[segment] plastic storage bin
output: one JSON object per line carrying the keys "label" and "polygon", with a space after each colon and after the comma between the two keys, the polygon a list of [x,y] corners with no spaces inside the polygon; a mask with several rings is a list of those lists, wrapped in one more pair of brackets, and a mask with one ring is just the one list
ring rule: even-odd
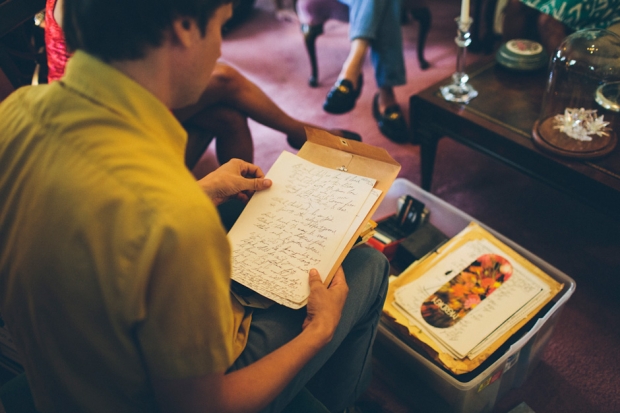
{"label": "plastic storage bin", "polygon": [[[506,348],[502,346],[498,351],[505,351],[487,366],[484,364],[474,371],[474,379],[471,373],[467,375],[468,382],[449,373],[426,355],[421,354],[404,342],[383,322],[379,324],[377,340],[396,354],[411,371],[427,383],[439,396],[443,398],[455,413],[479,413],[490,412],[497,401],[511,389],[521,386],[538,363],[556,325],[563,306],[574,292],[575,288],[574,280],[520,246],[494,231],[475,219],[403,178],[398,178],[394,182],[381,205],[374,215],[375,220],[397,212],[397,201],[400,196],[408,194],[423,202],[430,211],[429,219],[432,224],[448,236],[454,236],[473,221],[477,222],[499,239],[558,281],[565,285],[562,290],[539,316],[535,321],[526,325],[517,334],[523,335]],[[522,331],[530,326],[528,331]]]}

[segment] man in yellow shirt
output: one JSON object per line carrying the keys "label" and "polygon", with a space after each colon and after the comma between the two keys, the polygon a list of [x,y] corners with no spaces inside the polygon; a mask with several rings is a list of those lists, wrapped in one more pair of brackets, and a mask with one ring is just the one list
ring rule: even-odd
{"label": "man in yellow shirt", "polygon": [[253,191],[267,189],[271,183],[256,166],[236,159],[196,182],[183,163],[187,134],[169,110],[197,102],[220,53],[222,24],[232,15],[229,0],[160,0],[148,2],[148,7],[135,0],[65,0],[64,23],[69,47],[76,51],[61,82],[19,89],[0,105],[0,310],[18,347],[37,408],[42,412],[225,412],[280,411],[305,385],[333,412],[353,402],[368,382],[371,349],[387,286],[388,265],[384,257],[370,248],[353,250],[327,289],[315,270],[309,273],[311,292],[307,309],[296,311],[277,306],[249,314],[230,297],[230,248],[215,207],[232,198],[247,199]]}

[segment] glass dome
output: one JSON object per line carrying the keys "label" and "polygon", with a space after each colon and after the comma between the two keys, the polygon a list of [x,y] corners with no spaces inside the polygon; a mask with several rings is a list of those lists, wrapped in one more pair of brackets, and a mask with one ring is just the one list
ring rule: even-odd
{"label": "glass dome", "polygon": [[544,95],[540,116],[533,129],[534,141],[540,148],[561,156],[588,159],[604,156],[613,150],[617,141],[616,134],[620,127],[620,36],[610,31],[599,29],[589,29],[576,32],[566,38],[554,53],[550,62],[548,82]]}

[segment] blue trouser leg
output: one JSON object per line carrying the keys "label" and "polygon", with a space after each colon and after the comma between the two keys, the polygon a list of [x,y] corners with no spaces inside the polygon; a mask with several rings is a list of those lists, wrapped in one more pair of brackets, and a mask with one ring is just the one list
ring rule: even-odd
{"label": "blue trouser leg", "polygon": [[351,40],[359,38],[366,39],[370,42],[371,52],[371,58],[375,72],[376,83],[380,87],[388,87],[406,84],[406,75],[403,51],[403,43],[400,23],[401,9],[401,0],[339,0],[349,6],[349,36]]}
{"label": "blue trouser leg", "polygon": [[[331,342],[318,353],[300,372],[268,408],[263,412],[278,412],[286,406],[299,391],[310,381],[308,387],[319,400],[331,411],[338,411],[350,404],[358,397],[369,383],[371,378],[371,353],[377,326],[382,310],[386,294],[389,271],[389,265],[384,255],[371,248],[361,247],[352,250],[342,264],[349,287],[349,292],[338,327]],[[266,310],[255,310],[253,317],[247,345],[243,352],[233,365],[232,370],[240,369],[263,357],[289,341],[300,333],[305,314],[305,309],[295,310],[275,305]]]}

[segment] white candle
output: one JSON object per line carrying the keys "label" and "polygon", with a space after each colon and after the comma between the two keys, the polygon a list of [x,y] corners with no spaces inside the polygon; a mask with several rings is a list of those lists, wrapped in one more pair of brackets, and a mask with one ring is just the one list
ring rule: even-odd
{"label": "white candle", "polygon": [[469,16],[470,8],[470,0],[462,0],[461,7],[461,11],[460,18],[461,22],[465,22],[469,21],[470,15]]}

